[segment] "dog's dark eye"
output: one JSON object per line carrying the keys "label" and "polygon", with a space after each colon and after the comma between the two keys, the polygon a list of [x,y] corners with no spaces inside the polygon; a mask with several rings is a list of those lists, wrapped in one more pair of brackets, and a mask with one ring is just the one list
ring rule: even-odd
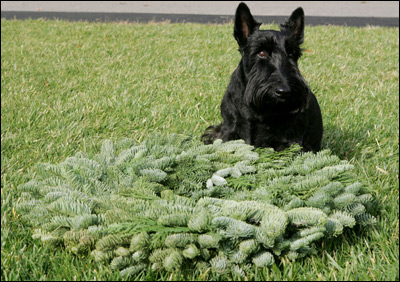
{"label": "dog's dark eye", "polygon": [[265,59],[267,57],[267,53],[265,51],[261,51],[257,54],[258,56],[259,57],[263,59]]}

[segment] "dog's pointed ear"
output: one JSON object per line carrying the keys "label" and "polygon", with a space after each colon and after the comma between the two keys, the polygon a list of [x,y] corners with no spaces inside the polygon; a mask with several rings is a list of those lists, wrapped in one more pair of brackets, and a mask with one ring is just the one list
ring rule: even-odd
{"label": "dog's pointed ear", "polygon": [[298,45],[301,45],[304,41],[304,13],[303,9],[300,7],[293,11],[293,12],[287,21],[283,24],[281,24],[281,31],[287,33],[295,40]]}
{"label": "dog's pointed ear", "polygon": [[255,21],[248,7],[244,2],[240,3],[236,11],[235,18],[234,32],[234,36],[237,41],[239,45],[239,47],[243,47],[247,44],[247,40],[250,34],[251,34],[255,31],[258,30],[261,23]]}

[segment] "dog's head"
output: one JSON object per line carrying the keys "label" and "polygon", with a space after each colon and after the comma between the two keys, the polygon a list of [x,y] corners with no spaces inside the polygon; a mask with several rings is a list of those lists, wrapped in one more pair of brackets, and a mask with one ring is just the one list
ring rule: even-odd
{"label": "dog's head", "polygon": [[280,31],[270,30],[259,30],[261,24],[255,20],[246,4],[240,3],[236,11],[234,27],[234,36],[238,43],[242,58],[241,63],[245,74],[246,86],[244,101],[256,112],[261,114],[267,110],[274,109],[278,111],[285,111],[294,112],[301,111],[306,101],[308,95],[303,95],[309,91],[307,86],[297,67],[297,62],[302,53],[300,46],[303,42],[304,34],[304,13],[302,8],[297,8],[285,23],[281,25]]}

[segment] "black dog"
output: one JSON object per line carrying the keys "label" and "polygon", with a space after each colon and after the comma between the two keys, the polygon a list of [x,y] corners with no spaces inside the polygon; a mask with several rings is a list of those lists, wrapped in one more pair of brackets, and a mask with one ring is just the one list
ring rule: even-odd
{"label": "black dog", "polygon": [[208,127],[201,138],[204,143],[208,144],[219,138],[225,141],[240,139],[256,147],[271,147],[278,151],[286,148],[295,143],[301,145],[304,151],[320,151],[323,130],[321,113],[317,100],[307,85],[298,68],[297,62],[301,55],[301,50],[300,46],[303,42],[304,30],[304,13],[302,8],[297,8],[286,22],[281,27],[280,31],[268,30],[259,30],[260,23],[255,21],[246,4],[240,3],[237,9],[235,17],[234,36],[238,43],[242,58],[237,68],[232,75],[221,105],[221,113],[223,120],[221,124]]}

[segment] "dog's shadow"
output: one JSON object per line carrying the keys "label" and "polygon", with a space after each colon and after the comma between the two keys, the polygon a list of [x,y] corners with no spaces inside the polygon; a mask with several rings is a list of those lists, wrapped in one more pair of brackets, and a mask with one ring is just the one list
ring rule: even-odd
{"label": "dog's shadow", "polygon": [[335,125],[328,125],[324,127],[322,143],[322,149],[329,149],[342,160],[349,160],[362,154],[362,145],[367,137],[366,133],[354,130],[345,129]]}

